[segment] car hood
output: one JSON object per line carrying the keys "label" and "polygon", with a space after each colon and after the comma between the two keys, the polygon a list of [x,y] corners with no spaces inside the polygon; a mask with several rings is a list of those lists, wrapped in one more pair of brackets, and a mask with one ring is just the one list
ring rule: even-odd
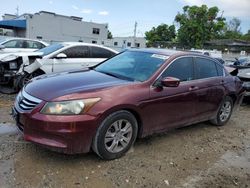
{"label": "car hood", "polygon": [[34,79],[28,84],[25,87],[25,91],[31,95],[40,99],[47,101],[51,101],[56,98],[66,95],[79,92],[92,91],[96,91],[99,89],[101,89],[121,85],[130,83],[130,81],[123,80],[101,73],[97,72],[93,70],[84,70],[86,71],[69,72],[40,76]]}
{"label": "car hood", "polygon": [[19,57],[24,56],[41,56],[44,54],[41,52],[17,52],[13,53],[6,53],[0,54],[0,61],[6,60],[5,59],[9,61],[12,60],[13,60]]}

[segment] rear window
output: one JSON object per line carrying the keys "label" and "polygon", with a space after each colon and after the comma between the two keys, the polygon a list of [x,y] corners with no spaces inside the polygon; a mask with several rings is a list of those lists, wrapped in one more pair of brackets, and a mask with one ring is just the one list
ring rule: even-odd
{"label": "rear window", "polygon": [[109,58],[115,55],[115,53],[109,50],[103,48],[97,47],[91,47],[92,55],[91,57],[94,58]]}
{"label": "rear window", "polygon": [[218,76],[224,76],[224,67],[219,65],[219,64],[216,63],[217,73],[218,71]]}
{"label": "rear window", "polygon": [[204,58],[200,58],[199,57],[195,58],[196,60],[196,70],[195,68],[196,78],[198,79],[202,79],[207,78],[214,77],[218,76],[217,69],[214,61]]}

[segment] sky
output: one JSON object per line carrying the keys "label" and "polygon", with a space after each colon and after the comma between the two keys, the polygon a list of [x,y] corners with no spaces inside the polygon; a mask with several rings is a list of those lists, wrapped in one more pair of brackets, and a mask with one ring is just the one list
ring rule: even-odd
{"label": "sky", "polygon": [[174,24],[178,27],[174,20],[175,17],[178,12],[182,12],[182,7],[186,5],[200,5],[205,4],[209,7],[216,6],[220,9],[219,15],[223,15],[226,19],[228,21],[234,17],[241,19],[241,32],[246,33],[250,28],[250,0],[175,0],[128,0],[124,1],[114,0],[8,0],[1,4],[0,11],[0,16],[6,13],[13,14],[17,14],[17,6],[19,15],[26,13],[35,13],[41,11],[47,11],[69,16],[77,16],[82,17],[84,21],[90,21],[100,23],[108,23],[110,32],[111,31],[114,36],[133,36],[135,22],[137,22],[137,31],[136,35],[139,37],[145,36],[144,33],[152,28],[164,23],[169,25]]}

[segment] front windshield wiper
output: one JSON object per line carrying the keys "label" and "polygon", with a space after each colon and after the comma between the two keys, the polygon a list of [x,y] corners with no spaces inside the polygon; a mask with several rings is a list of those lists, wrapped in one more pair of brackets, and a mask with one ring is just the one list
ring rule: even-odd
{"label": "front windshield wiper", "polygon": [[103,71],[99,71],[95,70],[95,71],[100,72],[107,75],[117,78],[130,81],[135,81],[135,80],[129,77],[128,77],[121,75],[110,72]]}

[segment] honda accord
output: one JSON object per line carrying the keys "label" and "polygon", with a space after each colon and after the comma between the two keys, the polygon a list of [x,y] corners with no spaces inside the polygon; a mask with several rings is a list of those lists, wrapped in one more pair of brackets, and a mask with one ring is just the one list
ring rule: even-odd
{"label": "honda accord", "polygon": [[91,149],[102,158],[108,160],[118,158],[125,154],[133,144],[136,139],[178,127],[185,126],[204,121],[209,121],[218,126],[224,125],[229,120],[234,108],[239,105],[245,92],[242,86],[242,82],[236,77],[230,75],[222,65],[212,58],[196,53],[154,49],[130,49],[119,54],[97,66],[83,70],[50,75],[45,75],[32,79],[18,94],[12,111],[18,127],[24,135],[24,139],[56,151],[72,154],[89,152]]}

